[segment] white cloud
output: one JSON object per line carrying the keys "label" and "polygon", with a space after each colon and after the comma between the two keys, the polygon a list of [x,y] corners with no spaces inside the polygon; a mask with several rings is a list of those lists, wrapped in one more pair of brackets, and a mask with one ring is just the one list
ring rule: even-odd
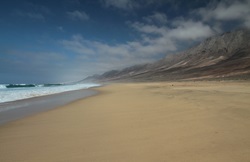
{"label": "white cloud", "polygon": [[159,27],[155,25],[142,23],[140,22],[135,22],[131,24],[132,27],[138,31],[143,33],[150,34],[154,34],[163,35],[167,32],[168,28],[164,26]]}
{"label": "white cloud", "polygon": [[210,36],[214,33],[210,26],[203,23],[199,21],[187,20],[181,19],[183,20],[176,20],[172,21],[171,26],[173,26],[172,28],[165,26],[161,26],[159,27],[155,25],[145,24],[137,22],[133,23],[132,26],[133,27],[137,30],[144,33],[153,35],[157,35],[171,41],[179,40],[180,41],[192,40],[196,41]]}
{"label": "white cloud", "polygon": [[234,20],[238,21],[242,21],[244,26],[250,27],[250,19],[249,21],[250,13],[250,0],[234,1],[236,0],[224,0],[217,3],[213,3],[204,8],[201,8],[193,12],[198,15],[200,15],[203,19],[205,21],[215,20],[216,21],[230,21]]}
{"label": "white cloud", "polygon": [[210,36],[214,33],[210,26],[206,25],[203,23],[198,21],[198,22],[191,20],[178,20],[173,22],[173,23],[175,26],[176,27],[170,30],[169,30],[168,34],[170,38],[181,40],[183,41],[188,40],[199,40]]}
{"label": "white cloud", "polygon": [[84,39],[79,35],[74,35],[72,38],[72,40],[63,40],[59,42],[66,48],[73,51],[74,52],[80,54],[86,55],[93,54],[95,53],[93,49],[90,48],[90,45],[93,44],[89,41]]}
{"label": "white cloud", "polygon": [[109,44],[96,41],[90,41],[85,39],[81,36],[79,35],[75,35],[70,39],[72,40],[63,40],[59,42],[67,49],[73,51],[78,54],[83,55],[93,56],[104,57],[109,57],[130,58],[134,58],[138,57],[143,58],[150,58],[155,56],[159,54],[163,54],[169,51],[173,51],[176,50],[175,46],[170,42],[169,41],[169,46],[166,40],[165,43],[162,38],[158,38],[154,39],[147,38],[147,41],[133,41],[122,44],[110,45]]}
{"label": "white cloud", "polygon": [[250,29],[250,16],[248,17],[246,17],[244,22],[244,26],[249,27]]}
{"label": "white cloud", "polygon": [[89,16],[83,11],[82,11],[74,10],[76,11],[68,12],[67,11],[67,15],[70,19],[75,20],[79,20],[84,21],[89,20]]}
{"label": "white cloud", "polygon": [[[201,22],[192,20],[185,20],[180,18],[171,22],[170,27],[169,27],[164,24],[153,25],[152,23],[145,23],[139,22],[129,23],[129,25],[141,34],[141,38],[137,40],[133,41],[129,41],[124,43],[120,43],[113,45],[106,43],[98,41],[93,41],[86,39],[80,35],[74,35],[71,39],[67,40],[61,40],[60,43],[63,47],[76,54],[76,56],[82,64],[86,67],[88,65],[96,68],[90,71],[97,71],[94,73],[103,72],[113,69],[118,69],[137,64],[145,63],[154,61],[158,59],[160,55],[164,55],[175,52],[179,50],[178,44],[188,41],[189,42],[194,42],[202,39],[212,35],[213,33],[212,29],[207,25]],[[154,14],[148,17],[152,19],[158,17]],[[85,61],[92,59],[91,63]],[[163,19],[166,19],[165,15]]]}
{"label": "white cloud", "polygon": [[[110,45],[106,43],[95,41],[86,40],[82,36],[78,35],[74,35],[70,40],[65,40],[59,41],[63,46],[70,51],[77,53],[76,57],[77,57],[86,68],[88,65],[95,68],[91,71],[100,72],[104,72],[108,70],[114,69],[118,69],[133,65],[151,62],[158,58],[154,57],[160,54],[164,54],[167,52],[176,50],[176,47],[172,43],[167,40],[161,38],[151,39],[149,37],[147,41],[141,40],[143,41],[133,41],[114,45]],[[87,59],[92,59],[92,63],[86,63]]]}
{"label": "white cloud", "polygon": [[165,24],[168,22],[167,19],[167,18],[166,14],[158,12],[155,12],[154,14],[147,17],[142,18],[147,21],[146,22],[150,23]]}

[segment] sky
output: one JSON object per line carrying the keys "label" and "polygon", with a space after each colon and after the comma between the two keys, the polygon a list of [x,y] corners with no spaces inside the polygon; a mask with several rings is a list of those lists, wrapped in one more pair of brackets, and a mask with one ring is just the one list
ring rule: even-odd
{"label": "sky", "polygon": [[132,65],[152,62],[163,58],[169,54],[174,54],[191,47],[197,44],[201,41],[207,38],[224,32],[241,28],[250,28],[250,0],[205,0],[101,0],[0,0],[0,84],[9,83],[66,83],[80,80],[90,75],[96,74],[100,74],[109,70],[118,69],[118,70]]}

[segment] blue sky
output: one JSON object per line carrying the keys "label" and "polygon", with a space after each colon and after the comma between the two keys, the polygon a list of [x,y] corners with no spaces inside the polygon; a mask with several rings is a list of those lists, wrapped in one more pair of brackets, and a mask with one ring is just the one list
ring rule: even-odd
{"label": "blue sky", "polygon": [[114,69],[120,69],[131,65],[151,62],[164,57],[168,54],[177,53],[196,44],[206,38],[226,31],[241,28],[250,27],[250,0],[235,1],[235,0],[208,1],[192,0],[194,1],[160,0],[45,0],[2,0],[0,3],[0,83],[50,83],[67,82],[81,80],[89,75],[101,73]]}

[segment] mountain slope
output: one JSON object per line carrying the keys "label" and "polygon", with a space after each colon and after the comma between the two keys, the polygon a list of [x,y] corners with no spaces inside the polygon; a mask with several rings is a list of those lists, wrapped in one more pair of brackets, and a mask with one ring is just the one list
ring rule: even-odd
{"label": "mountain slope", "polygon": [[247,29],[237,30],[238,31],[229,32],[216,36],[207,39],[198,45],[185,51],[176,54],[168,55],[163,59],[156,62],[150,64],[138,65],[132,66],[119,71],[115,70],[107,72],[101,75],[97,75],[86,78],[84,81],[90,80],[93,81],[156,81],[170,80],[197,79],[221,78],[246,75],[250,75],[250,30]]}

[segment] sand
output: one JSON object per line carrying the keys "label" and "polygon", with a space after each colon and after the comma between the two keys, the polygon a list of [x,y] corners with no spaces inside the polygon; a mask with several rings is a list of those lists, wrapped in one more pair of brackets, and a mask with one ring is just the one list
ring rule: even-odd
{"label": "sand", "polygon": [[56,107],[62,106],[68,103],[87,97],[97,94],[97,92],[89,89],[80,89],[82,90],[77,90],[48,95],[20,100],[15,101],[11,102],[0,103],[0,126],[8,122],[17,120],[26,117],[39,113],[53,109]]}
{"label": "sand", "polygon": [[114,84],[102,87],[96,89],[101,93],[95,96],[80,100],[56,109],[45,112],[0,126],[0,161],[3,162],[72,162],[88,162],[103,161],[116,162],[120,161],[129,162],[134,161],[153,162],[157,161],[176,162],[250,162],[250,83],[244,82],[180,82],[178,83],[134,83]]}

